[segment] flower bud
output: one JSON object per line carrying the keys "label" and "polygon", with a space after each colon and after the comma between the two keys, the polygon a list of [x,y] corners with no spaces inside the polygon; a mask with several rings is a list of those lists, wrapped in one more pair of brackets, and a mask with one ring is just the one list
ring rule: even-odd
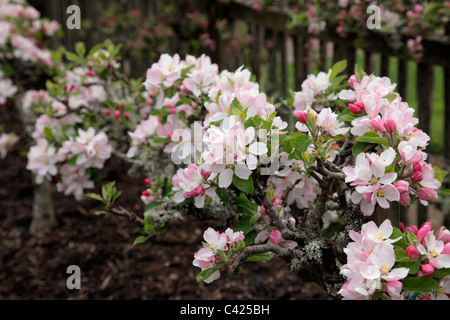
{"label": "flower bud", "polygon": [[270,234],[270,240],[273,244],[277,245],[284,241],[284,239],[283,239],[280,231],[278,230],[273,230]]}
{"label": "flower bud", "polygon": [[208,176],[210,176],[212,172],[211,171],[207,171],[202,168],[201,171],[201,173],[202,177],[206,179],[210,177]]}
{"label": "flower bud", "polygon": [[357,105],[350,103],[349,102],[348,106],[351,112],[355,114],[361,113],[360,112],[361,110],[360,109]]}
{"label": "flower bud", "polygon": [[105,109],[105,113],[107,116],[111,115],[111,110],[107,109],[106,111]]}
{"label": "flower bud", "polygon": [[432,276],[434,272],[434,267],[430,264],[425,264],[421,266],[421,269],[425,277],[426,276]]}
{"label": "flower bud", "polygon": [[151,180],[147,178],[144,180],[144,183],[148,186],[152,185],[151,184]]}
{"label": "flower bud", "polygon": [[381,119],[374,118],[372,119],[371,119],[370,123],[373,128],[379,131],[384,131],[384,127],[381,121]]}
{"label": "flower bud", "polygon": [[142,195],[144,196],[148,196],[150,194],[148,190],[144,190],[143,192],[142,190]]}
{"label": "flower bud", "polygon": [[409,183],[407,181],[403,180],[398,180],[394,185],[394,187],[398,190],[400,194],[407,193],[409,190]]}
{"label": "flower bud", "polygon": [[449,242],[445,244],[443,250],[442,249],[442,254],[450,255],[450,242]]}
{"label": "flower bud", "polygon": [[407,247],[405,251],[409,258],[414,259],[416,259],[418,257],[418,253],[417,249],[413,246],[411,246],[411,245]]}
{"label": "flower bud", "polygon": [[301,110],[296,110],[298,111],[294,111],[296,112],[294,113],[297,120],[298,121],[301,123],[306,123],[307,121],[307,117],[308,119],[306,112]]}
{"label": "flower bud", "polygon": [[435,190],[430,188],[421,188],[417,190],[417,195],[421,200],[428,201],[436,200],[438,196]]}
{"label": "flower bud", "polygon": [[424,225],[418,230],[417,235],[417,237],[420,242],[423,243],[426,236],[430,231],[431,233],[431,227],[430,229],[429,225]]}
{"label": "flower bud", "polygon": [[399,228],[402,233],[405,231],[405,227],[404,223],[400,222],[399,223]]}
{"label": "flower bud", "polygon": [[384,122],[384,126],[386,129],[386,131],[391,133],[395,131],[396,125],[395,121],[393,119],[389,118],[386,118]]}
{"label": "flower bud", "polygon": [[116,110],[115,112],[114,110],[114,115],[116,120],[120,117],[121,113],[121,111],[120,110]]}
{"label": "flower bud", "polygon": [[359,83],[358,79],[356,75],[351,75],[348,81],[348,82],[351,88],[354,88],[354,85],[357,83]]}
{"label": "flower bud", "polygon": [[414,164],[413,168],[414,172],[418,172],[422,171],[422,165],[418,162]]}
{"label": "flower bud", "polygon": [[399,296],[402,290],[402,282],[397,280],[392,280],[394,281],[389,281],[386,285],[386,287],[387,291],[390,296]]}
{"label": "flower bud", "polygon": [[416,235],[417,235],[418,230],[417,226],[413,225],[411,226],[406,227],[406,231],[407,230],[411,232]]}
{"label": "flower bud", "polygon": [[422,181],[423,179],[423,174],[419,171],[415,172],[414,172],[411,177],[412,182],[417,183]]}

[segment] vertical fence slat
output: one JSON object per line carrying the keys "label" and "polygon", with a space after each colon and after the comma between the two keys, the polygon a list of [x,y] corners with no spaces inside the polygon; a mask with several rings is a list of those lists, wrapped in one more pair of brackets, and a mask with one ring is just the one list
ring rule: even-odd
{"label": "vertical fence slat", "polygon": [[445,141],[445,157],[448,161],[450,158],[450,68],[444,68],[444,86],[445,104],[444,106],[445,110],[445,133],[444,137]]}
{"label": "vertical fence slat", "polygon": [[405,99],[406,101],[407,87],[408,75],[408,71],[407,64],[408,66],[408,61],[404,59],[399,59],[398,64],[398,75],[397,88],[398,92],[404,101]]}
{"label": "vertical fence slat", "polygon": [[306,79],[307,75],[307,70],[305,60],[305,47],[304,49],[305,42],[305,38],[298,34],[296,34],[293,38],[294,57],[295,83],[295,90],[297,91],[301,90],[301,86],[302,82]]}
{"label": "vertical fence slat", "polygon": [[[418,114],[419,122],[418,127],[425,132],[429,134],[430,130],[431,108],[431,101],[433,89],[433,78],[434,70],[432,66],[428,64],[422,63],[418,63],[417,72],[417,84],[418,106]],[[427,220],[427,207],[426,207],[419,203],[418,206],[418,225],[420,225]]]}
{"label": "vertical fence slat", "polygon": [[381,54],[381,59],[380,72],[380,76],[389,76],[389,56],[385,54]]}
{"label": "vertical fence slat", "polygon": [[287,52],[286,48],[287,42],[287,36],[285,32],[279,32],[277,38],[278,47],[280,48],[280,62],[281,79],[280,83],[281,87],[280,93],[285,97],[287,97],[289,92],[288,84],[287,79],[288,81],[287,66]]}

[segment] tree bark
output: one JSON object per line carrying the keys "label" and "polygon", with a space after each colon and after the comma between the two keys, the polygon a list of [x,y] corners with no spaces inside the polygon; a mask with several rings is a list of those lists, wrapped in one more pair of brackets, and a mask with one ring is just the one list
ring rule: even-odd
{"label": "tree bark", "polygon": [[[30,227],[30,231],[32,234],[47,233],[51,231],[56,225],[56,220],[52,198],[52,186],[50,181],[44,179],[43,183],[38,184],[33,181],[34,188],[34,195],[32,214],[32,221]],[[21,121],[27,135],[31,140],[31,135],[34,129],[34,125],[36,120],[36,117],[32,110],[25,110],[21,102],[24,94],[20,94],[16,99],[15,103],[16,107],[19,112]],[[36,178],[33,175],[33,180]]]}
{"label": "tree bark", "polygon": [[32,221],[30,227],[30,234],[45,234],[51,232],[56,225],[56,221],[53,204],[52,193],[52,186],[50,181],[45,180],[40,184],[35,184],[34,189],[34,197],[32,213]]}

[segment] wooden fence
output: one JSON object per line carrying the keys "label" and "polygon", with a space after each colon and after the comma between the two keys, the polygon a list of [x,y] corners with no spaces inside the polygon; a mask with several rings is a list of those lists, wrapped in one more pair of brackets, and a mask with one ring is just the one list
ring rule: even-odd
{"label": "wooden fence", "polygon": [[[389,38],[385,34],[374,31],[361,38],[353,33],[344,38],[339,37],[334,31],[326,31],[316,35],[310,35],[301,27],[288,28],[289,15],[283,13],[270,11],[257,12],[245,6],[232,2],[226,5],[213,0],[209,0],[208,13],[211,37],[216,41],[217,51],[207,52],[221,68],[232,70],[244,64],[251,69],[253,73],[269,95],[283,98],[288,97],[290,91],[299,90],[308,73],[313,72],[305,46],[312,39],[318,47],[319,63],[315,71],[326,70],[335,62],[344,59],[348,61],[347,74],[353,73],[355,62],[361,63],[367,73],[375,72],[379,76],[390,76],[397,85],[397,90],[403,99],[416,107],[419,120],[419,127],[427,133],[434,132],[441,142],[440,146],[434,144],[433,136],[428,152],[433,152],[433,160],[442,167],[447,167],[450,156],[450,43],[449,34],[424,38],[422,42],[424,49],[424,56],[420,63],[413,62],[410,56],[392,47]],[[39,0],[35,4],[44,14],[64,25],[67,18],[66,8],[71,4],[78,3],[84,15],[95,25],[99,14],[93,9],[92,2],[85,0],[72,1],[66,0],[49,0],[44,7]],[[247,31],[252,37],[252,41],[246,50],[230,51],[229,43],[212,26],[221,19],[227,19],[228,23],[235,25],[238,32]],[[159,10],[158,1],[148,1],[135,0],[127,2],[127,8],[137,8],[143,15],[156,16]],[[59,42],[70,48],[80,39],[76,31],[65,31],[66,36]],[[150,66],[151,60],[139,61],[125,56],[125,60],[142,73]],[[416,223],[420,223],[429,218],[426,207],[418,204],[417,211],[418,219]],[[187,53],[190,47],[182,44],[187,39],[180,39],[178,43],[174,43],[174,52]],[[442,110],[434,110],[436,99],[433,94],[438,85],[442,86],[437,90],[442,93],[438,98]],[[87,47],[102,40],[94,32],[88,36]],[[183,5],[190,1],[171,0],[182,10],[188,10]],[[441,76],[439,83],[435,83],[435,68],[439,68]],[[436,122],[440,122],[442,132],[436,131]],[[410,97],[415,97],[416,101],[412,102]]]}

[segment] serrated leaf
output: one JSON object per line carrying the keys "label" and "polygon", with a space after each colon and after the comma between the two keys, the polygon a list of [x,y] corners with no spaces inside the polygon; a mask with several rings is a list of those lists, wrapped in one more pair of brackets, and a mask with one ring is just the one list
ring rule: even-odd
{"label": "serrated leaf", "polygon": [[239,190],[247,192],[249,194],[253,193],[254,189],[253,180],[251,176],[246,180],[240,178],[235,174],[233,174],[233,176],[232,180],[234,184]]}
{"label": "serrated leaf", "polygon": [[333,65],[332,70],[329,79],[330,81],[334,79],[337,75],[346,69],[347,65],[347,60],[342,60],[337,62]]}
{"label": "serrated leaf", "polygon": [[407,278],[403,280],[403,291],[412,293],[416,292],[425,293],[429,293],[435,291],[439,291],[440,287],[439,282],[431,277],[423,276],[419,277],[415,277]]}
{"label": "serrated leaf", "polygon": [[388,146],[389,143],[387,138],[379,136],[377,133],[373,132],[366,132],[365,134],[356,138],[355,142],[362,142],[375,144],[379,144],[383,145]]}

